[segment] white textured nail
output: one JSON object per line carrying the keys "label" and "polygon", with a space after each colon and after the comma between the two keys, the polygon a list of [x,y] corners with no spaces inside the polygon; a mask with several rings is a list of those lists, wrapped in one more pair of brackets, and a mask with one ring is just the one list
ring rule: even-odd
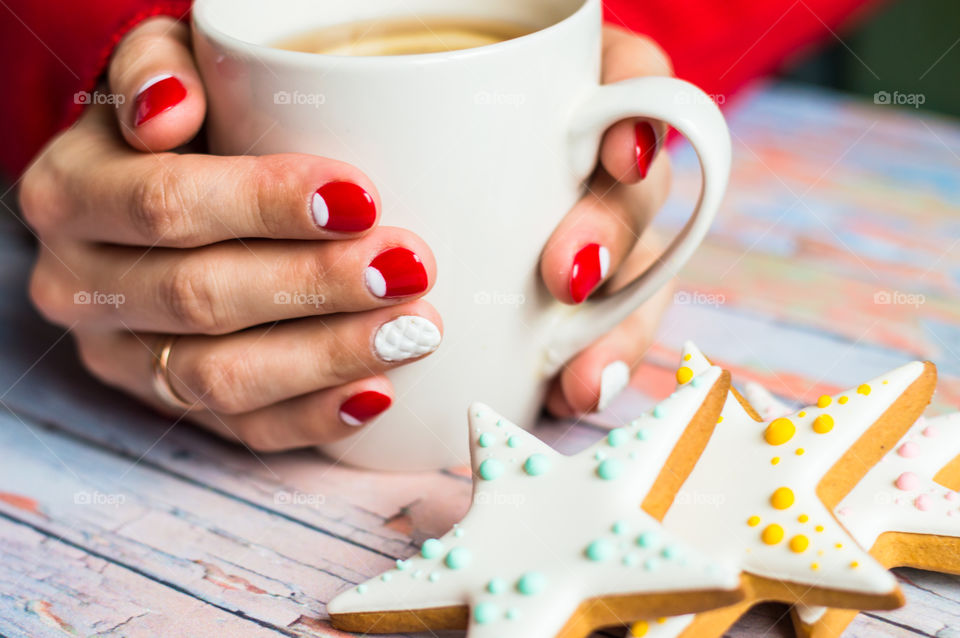
{"label": "white textured nail", "polygon": [[435,350],[441,342],[441,335],[438,327],[424,317],[412,315],[399,317],[382,325],[377,332],[374,339],[374,347],[377,355],[384,360],[390,362],[401,361],[422,356]]}
{"label": "white textured nail", "polygon": [[316,224],[324,229],[329,221],[329,209],[323,197],[318,193],[314,193],[311,202],[311,208],[313,217]]}
{"label": "white textured nail", "polygon": [[[600,268],[601,279],[605,278],[609,271],[610,263],[610,252],[606,247],[601,245],[598,251],[598,257]],[[616,363],[622,363],[621,361]]]}
{"label": "white textured nail", "polygon": [[600,395],[597,407],[598,412],[604,410],[621,391],[628,385],[630,377],[630,367],[626,362],[618,360],[611,363],[604,367],[601,373]]}

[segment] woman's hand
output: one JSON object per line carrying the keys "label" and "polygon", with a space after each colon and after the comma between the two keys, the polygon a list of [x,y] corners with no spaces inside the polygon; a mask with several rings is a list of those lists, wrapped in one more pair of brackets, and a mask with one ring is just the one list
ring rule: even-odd
{"label": "woman's hand", "polygon": [[[567,214],[546,245],[541,262],[541,274],[552,295],[566,303],[580,303],[593,293],[608,294],[622,288],[644,271],[662,252],[663,242],[646,226],[667,197],[671,178],[668,155],[661,152],[666,128],[656,121],[632,120],[617,123],[606,132],[599,151],[600,164],[589,185],[589,193]],[[671,297],[671,289],[663,289],[620,325],[569,361],[551,386],[546,407],[556,416],[572,416],[603,407],[623,388],[653,340],[658,322]],[[603,83],[610,83],[634,77],[653,75],[673,75],[667,54],[649,39],[609,25],[604,31]]]}
{"label": "woman's hand", "polygon": [[[169,152],[195,138],[205,118],[204,90],[191,56],[187,26],[161,17],[143,23],[124,38],[111,61],[107,88],[121,106],[89,106],[77,125],[53,139],[23,177],[20,207],[42,241],[29,289],[34,303],[49,320],[72,329],[84,364],[99,378],[163,409],[152,383],[151,369],[160,335],[179,335],[169,361],[169,382],[175,394],[198,407],[188,417],[261,451],[328,442],[344,436],[389,406],[393,389],[382,373],[427,354],[440,343],[440,317],[428,303],[416,300],[431,288],[436,274],[433,256],[424,242],[408,230],[376,226],[380,201],[373,183],[356,168],[340,162],[307,155],[224,157]],[[399,317],[416,317],[422,339],[417,347],[399,352],[378,346],[377,338],[397,329]]]}

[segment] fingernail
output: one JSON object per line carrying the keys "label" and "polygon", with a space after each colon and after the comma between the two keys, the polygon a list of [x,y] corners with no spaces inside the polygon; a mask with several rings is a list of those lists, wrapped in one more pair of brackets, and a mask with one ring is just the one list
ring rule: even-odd
{"label": "fingernail", "polygon": [[361,425],[377,416],[389,408],[393,400],[387,395],[374,391],[365,391],[352,396],[342,403],[339,410],[339,418],[348,425],[356,427]]}
{"label": "fingernail", "polygon": [[154,78],[145,83],[139,90],[135,99],[135,126],[139,126],[161,113],[173,107],[186,97],[187,92],[183,84],[175,77],[171,75],[163,75]]}
{"label": "fingernail", "polygon": [[626,362],[618,360],[606,365],[601,373],[600,388],[600,394],[597,407],[597,411],[602,411],[611,403],[613,399],[623,391],[627,387],[630,377],[630,367]]}
{"label": "fingernail", "polygon": [[372,227],[376,219],[376,205],[372,196],[365,190],[354,183],[340,181],[326,184],[318,189],[313,195],[311,201],[311,210],[314,221],[319,227],[332,231],[355,232],[366,230]]}
{"label": "fingernail", "polygon": [[416,358],[436,350],[441,341],[441,335],[439,329],[430,321],[422,317],[413,315],[405,315],[397,318],[382,325],[378,330],[374,338],[374,348],[377,355],[382,359],[389,362],[401,361]]}
{"label": "fingernail", "polygon": [[641,179],[645,178],[654,159],[658,150],[658,143],[655,130],[651,124],[642,120],[635,125],[635,147],[636,163]]}
{"label": "fingernail", "polygon": [[610,254],[606,247],[594,243],[586,246],[579,251],[574,258],[570,279],[570,293],[575,303],[582,303],[604,278],[609,270],[610,260]]}
{"label": "fingernail", "polygon": [[363,272],[366,284],[371,293],[380,298],[393,298],[409,296],[424,292],[428,285],[428,279],[426,271],[418,255],[408,249],[401,247],[396,247],[380,253]]}

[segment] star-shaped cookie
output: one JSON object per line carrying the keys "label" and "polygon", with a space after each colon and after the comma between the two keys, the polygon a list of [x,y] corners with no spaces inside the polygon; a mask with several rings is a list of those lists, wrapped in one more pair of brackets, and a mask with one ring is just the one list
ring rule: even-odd
{"label": "star-shaped cookie", "polygon": [[[862,479],[838,505],[834,512],[838,519],[862,546],[870,548],[871,555],[888,568],[909,567],[960,575],[960,494],[956,491],[960,486],[960,412],[947,415],[928,419],[921,418],[884,458]],[[832,638],[840,635],[857,614],[856,610],[834,609],[797,605],[794,609],[794,622],[798,635],[814,638]]]}
{"label": "star-shaped cookie", "polygon": [[[664,526],[695,545],[737,562],[745,573],[746,600],[736,605],[696,615],[681,632],[651,625],[648,636],[719,636],[753,604],[765,600],[862,609],[889,609],[899,607],[904,601],[892,575],[855,542],[831,512],[835,506],[916,420],[930,399],[937,379],[934,366],[916,361],[842,394],[820,397],[816,405],[765,422],[744,397],[732,389],[724,407],[720,423],[681,492],[680,496],[664,518]],[[711,364],[693,344],[687,343],[676,379],[681,386]],[[705,503],[717,503],[710,526],[701,524]]]}
{"label": "star-shaped cookie", "polygon": [[515,636],[525,638],[582,637],[601,626],[707,609],[740,601],[739,570],[712,561],[665,531],[651,513],[665,510],[711,434],[729,387],[729,374],[709,366],[691,382],[627,427],[612,430],[603,440],[574,456],[564,456],[480,403],[469,408],[470,436],[474,489],[472,506],[464,519],[442,538],[425,541],[419,555],[397,563],[397,567],[340,594],[327,606],[334,625],[341,630],[380,633],[467,628],[470,638]]}

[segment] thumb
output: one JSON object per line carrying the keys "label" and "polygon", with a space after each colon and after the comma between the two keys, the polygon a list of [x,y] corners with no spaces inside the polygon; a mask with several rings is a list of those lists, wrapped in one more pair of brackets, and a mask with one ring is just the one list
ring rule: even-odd
{"label": "thumb", "polygon": [[205,116],[206,102],[202,83],[195,65],[189,43],[189,31],[188,26],[165,16],[144,21],[124,37],[115,50],[108,71],[108,79],[111,92],[124,97],[117,109],[118,123],[123,136],[130,145],[138,150],[159,152],[176,148],[190,141],[199,131]]}

